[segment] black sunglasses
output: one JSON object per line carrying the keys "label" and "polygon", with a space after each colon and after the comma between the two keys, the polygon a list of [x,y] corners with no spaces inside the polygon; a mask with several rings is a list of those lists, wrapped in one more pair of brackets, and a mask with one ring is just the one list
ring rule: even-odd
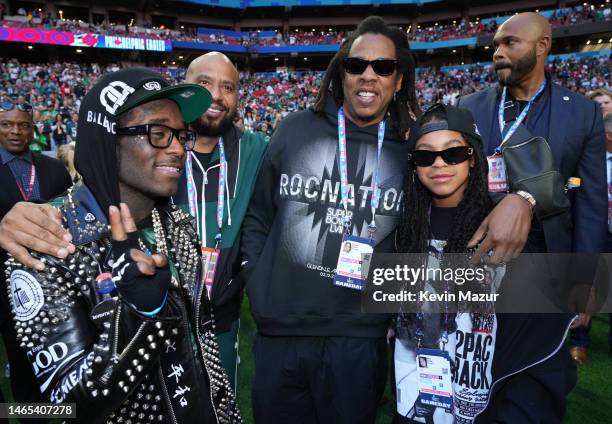
{"label": "black sunglasses", "polygon": [[460,146],[456,147],[452,147],[441,151],[415,150],[408,155],[408,159],[416,166],[421,167],[427,167],[432,166],[438,156],[442,157],[445,163],[449,165],[457,165],[469,159],[473,154],[473,148],[468,146]]}
{"label": "black sunglasses", "polygon": [[143,125],[119,128],[117,130],[117,135],[132,136],[147,135],[148,141],[152,147],[162,149],[169,147],[171,145],[173,138],[176,138],[186,151],[191,151],[195,144],[196,137],[195,132],[187,129],[177,129],[161,124],[145,124]]}
{"label": "black sunglasses", "polygon": [[28,103],[16,103],[9,100],[5,100],[5,101],[0,102],[0,110],[5,111],[9,111],[14,109],[15,108],[23,112],[31,112],[32,110],[32,106]]}
{"label": "black sunglasses", "polygon": [[370,64],[374,72],[380,76],[389,76],[397,69],[398,60],[394,59],[377,59],[370,61],[356,57],[347,57],[343,59],[343,65],[346,72],[350,74],[362,74]]}

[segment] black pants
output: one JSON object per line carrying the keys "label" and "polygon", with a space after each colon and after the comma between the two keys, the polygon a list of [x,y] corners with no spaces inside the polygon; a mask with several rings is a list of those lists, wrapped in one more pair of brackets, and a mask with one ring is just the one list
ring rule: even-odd
{"label": "black pants", "polygon": [[252,393],[255,424],[371,424],[375,422],[377,407],[383,393],[386,379],[387,366],[386,339],[334,337],[266,337],[258,334],[255,345],[255,375]]}

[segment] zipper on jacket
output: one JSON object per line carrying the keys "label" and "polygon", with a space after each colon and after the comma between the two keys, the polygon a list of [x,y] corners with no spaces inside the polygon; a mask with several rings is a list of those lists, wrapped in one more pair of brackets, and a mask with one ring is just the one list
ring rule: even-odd
{"label": "zipper on jacket", "polygon": [[113,353],[113,357],[117,357],[117,352],[119,340],[119,324],[122,307],[121,303],[118,304],[117,312],[115,318],[115,329],[114,340]]}
{"label": "zipper on jacket", "polygon": [[146,321],[142,322],[137,331],[119,357],[119,361],[123,358],[124,358],[140,335],[143,331],[146,325]]}
{"label": "zipper on jacket", "polygon": [[493,389],[497,383],[507,378],[522,372],[526,370],[547,360],[556,354],[562,347],[566,339],[571,326],[575,318],[570,321],[561,340],[561,341],[555,350],[540,360],[535,362],[520,369],[514,372],[508,374],[500,378],[493,382],[490,389],[485,406],[481,411],[474,416],[473,421],[474,423],[480,414],[486,410],[489,405]]}
{"label": "zipper on jacket", "polygon": [[216,164],[204,170],[203,174],[202,197],[202,201],[200,204],[202,205],[202,209],[200,212],[201,230],[201,234],[198,234],[200,240],[200,244],[206,246],[207,244],[207,237],[206,214],[206,187],[208,184],[208,179],[207,175],[213,168],[220,167],[220,164]]}
{"label": "zipper on jacket", "polygon": [[158,362],[158,373],[163,394],[168,406],[168,410],[173,424],[178,424],[173,408],[171,401],[168,394],[167,388],[165,384],[164,376],[161,367],[161,362]]}

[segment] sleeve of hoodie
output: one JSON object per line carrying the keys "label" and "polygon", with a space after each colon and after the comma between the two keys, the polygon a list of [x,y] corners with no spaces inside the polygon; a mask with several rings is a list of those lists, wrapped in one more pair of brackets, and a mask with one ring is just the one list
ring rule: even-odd
{"label": "sleeve of hoodie", "polygon": [[251,274],[264,248],[277,211],[278,203],[280,168],[280,162],[283,148],[288,138],[295,135],[291,128],[292,117],[290,116],[282,121],[274,133],[262,162],[260,171],[254,188],[249,206],[243,222],[241,238],[242,268],[242,275],[244,282],[248,283]]}

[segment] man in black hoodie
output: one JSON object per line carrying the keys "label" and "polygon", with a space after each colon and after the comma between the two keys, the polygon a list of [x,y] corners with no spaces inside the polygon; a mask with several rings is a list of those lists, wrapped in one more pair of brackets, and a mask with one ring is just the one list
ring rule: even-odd
{"label": "man in black hoodie", "polygon": [[[347,39],[329,65],[314,109],[293,114],[283,120],[273,136],[243,224],[242,249],[247,290],[258,331],[255,349],[255,377],[253,391],[254,416],[257,423],[372,423],[383,391],[387,367],[385,336],[389,322],[389,315],[362,314],[358,279],[346,270],[350,250],[393,252],[395,232],[403,206],[402,184],[407,163],[407,145],[404,141],[414,115],[419,114],[414,85],[415,67],[405,33],[388,27],[379,17],[368,17]],[[498,260],[520,252],[530,226],[531,209],[527,201],[510,194],[486,219],[477,234],[486,232],[495,249],[494,258]]]}

